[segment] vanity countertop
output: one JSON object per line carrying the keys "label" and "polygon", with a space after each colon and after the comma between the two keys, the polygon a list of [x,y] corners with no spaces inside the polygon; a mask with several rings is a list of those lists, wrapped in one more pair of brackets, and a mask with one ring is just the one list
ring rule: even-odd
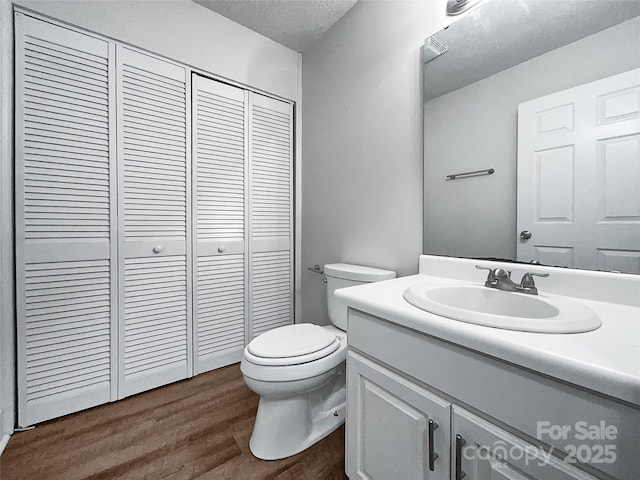
{"label": "vanity countertop", "polygon": [[[470,281],[423,273],[386,281],[341,289],[336,292],[337,299],[349,306],[399,325],[473,350],[593,391],[640,406],[640,309],[637,305],[582,298],[577,299],[601,317],[603,324],[596,330],[584,333],[564,334],[531,333],[493,328],[449,319],[426,312],[408,303],[403,297],[405,290],[418,282],[429,282],[434,286],[457,285],[483,285],[482,281]],[[534,267],[538,271],[545,267]]]}

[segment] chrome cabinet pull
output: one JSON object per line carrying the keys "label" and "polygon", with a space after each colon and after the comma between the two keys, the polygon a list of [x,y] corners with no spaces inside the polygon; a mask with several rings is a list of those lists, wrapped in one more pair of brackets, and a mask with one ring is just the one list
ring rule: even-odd
{"label": "chrome cabinet pull", "polygon": [[462,469],[462,450],[466,443],[466,442],[461,435],[457,434],[455,438],[456,438],[456,450],[455,473],[455,480],[462,480],[466,477],[466,473]]}
{"label": "chrome cabinet pull", "polygon": [[437,423],[430,419],[428,422],[428,426],[429,456],[428,460],[429,462],[429,470],[433,472],[435,469],[435,461],[439,456],[434,450],[434,432],[438,427]]}

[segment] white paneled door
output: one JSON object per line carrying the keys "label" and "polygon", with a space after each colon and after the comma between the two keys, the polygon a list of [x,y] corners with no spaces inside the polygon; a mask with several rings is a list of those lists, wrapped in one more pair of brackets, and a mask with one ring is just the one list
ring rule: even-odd
{"label": "white paneled door", "polygon": [[190,243],[191,237],[190,212],[190,148],[188,140],[189,124],[189,81],[184,67],[123,47],[117,48],[118,118],[119,232],[119,281],[120,353],[119,358],[120,398],[184,378],[191,374],[191,278]]}
{"label": "white paneled door", "polygon": [[518,232],[529,231],[532,237],[518,240],[517,259],[524,261],[537,260],[545,264],[633,273],[640,273],[640,143],[640,68],[520,104],[518,112]]}
{"label": "white paneled door", "polygon": [[275,327],[293,323],[293,128],[293,108],[291,104],[254,93],[249,93],[249,186],[250,210],[249,225],[250,236],[249,249],[250,260],[249,271],[249,317],[250,339]]}
{"label": "white paneled door", "polygon": [[193,218],[196,241],[194,251],[194,308],[195,372],[199,373],[236,362],[241,359],[246,337],[247,245],[245,239],[247,179],[247,135],[246,91],[194,74],[192,84],[193,96]]}
{"label": "white paneled door", "polygon": [[114,337],[116,330],[115,251],[115,159],[113,98],[115,83],[112,79],[114,52],[107,41],[34,19],[22,14],[15,14],[16,43],[15,96],[16,281],[19,426],[25,426],[113,400],[116,394]]}

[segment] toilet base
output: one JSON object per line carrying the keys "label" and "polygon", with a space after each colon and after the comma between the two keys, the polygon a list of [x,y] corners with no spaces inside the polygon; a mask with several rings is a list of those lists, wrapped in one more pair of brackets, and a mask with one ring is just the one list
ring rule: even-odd
{"label": "toilet base", "polygon": [[344,423],[346,410],[346,393],[343,363],[328,384],[315,391],[284,399],[272,399],[261,396],[253,432],[249,444],[252,454],[261,460],[276,460],[289,457],[306,449],[331,433]]}

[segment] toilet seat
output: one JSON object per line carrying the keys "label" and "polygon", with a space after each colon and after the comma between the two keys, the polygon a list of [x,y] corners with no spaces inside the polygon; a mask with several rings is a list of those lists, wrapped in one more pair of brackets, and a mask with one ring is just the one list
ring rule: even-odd
{"label": "toilet seat", "polygon": [[[293,364],[291,358],[288,365],[265,365],[265,359],[260,357],[256,357],[248,352],[248,346],[245,348],[241,365],[241,370],[245,378],[249,378],[261,382],[288,382],[309,379],[326,373],[346,360],[347,346],[347,337],[346,333],[337,331],[338,329],[334,327],[322,327],[332,330],[336,330],[336,334],[339,338],[339,344],[337,349],[331,353],[325,356],[312,361],[308,361],[303,363]],[[295,360],[302,360],[296,357]]]}
{"label": "toilet seat", "polygon": [[245,356],[248,361],[257,365],[272,366],[286,366],[303,364],[321,359],[335,352],[340,346],[340,340],[337,335],[324,328],[313,324],[304,323],[280,327],[267,332],[254,339],[245,349]]}

